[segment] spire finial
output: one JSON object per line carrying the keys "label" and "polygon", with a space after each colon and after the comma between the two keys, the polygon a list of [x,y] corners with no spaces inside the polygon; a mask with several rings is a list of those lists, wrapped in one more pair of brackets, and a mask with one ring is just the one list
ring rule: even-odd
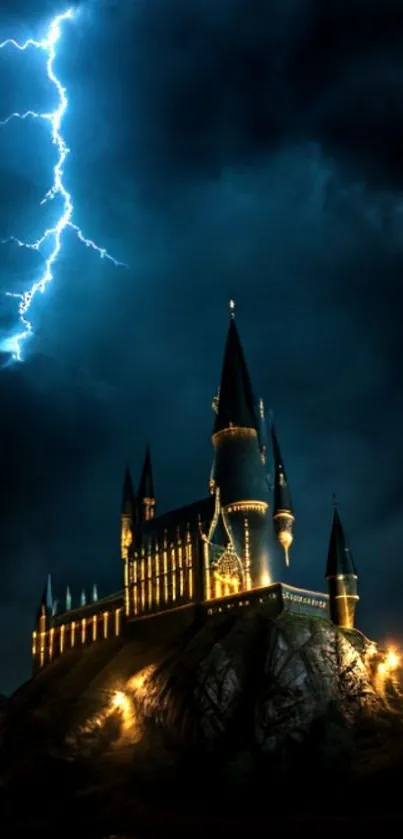
{"label": "spire finial", "polygon": [[235,319],[235,300],[231,298],[229,301],[229,305],[230,315],[231,319]]}
{"label": "spire finial", "polygon": [[338,506],[338,504],[337,497],[335,492],[333,492],[332,495],[332,502],[333,510],[336,510]]}

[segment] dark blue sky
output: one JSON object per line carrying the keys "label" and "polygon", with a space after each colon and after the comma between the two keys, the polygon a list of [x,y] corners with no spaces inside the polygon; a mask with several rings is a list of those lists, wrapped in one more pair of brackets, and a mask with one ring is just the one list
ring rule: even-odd
{"label": "dark blue sky", "polygon": [[[127,459],[137,476],[147,440],[152,447],[158,508],[164,510],[205,495],[210,467],[211,399],[218,383],[227,324],[227,298],[237,300],[237,320],[256,392],[274,411],[294,498],[297,528],[292,560],[296,583],[322,588],[334,490],[360,575],[360,626],[378,638],[403,636],[400,599],[403,583],[400,550],[403,534],[402,358],[403,180],[403,8],[389,0],[154,0],[83,3],[74,22],[65,26],[56,67],[70,98],[63,130],[72,152],[66,165],[66,182],[74,197],[76,220],[89,235],[130,266],[117,270],[67,236],[51,289],[31,309],[35,331],[23,364],[0,371],[1,499],[0,691],[9,691],[29,674],[32,620],[48,569],[61,591],[67,582],[78,599],[80,587],[97,580],[101,593],[120,586],[118,519],[123,471]],[[57,207],[38,205],[48,186],[55,155],[43,126],[16,122],[0,129],[0,236],[36,237]],[[12,110],[46,107],[53,101],[38,55],[0,51],[0,120]],[[41,36],[51,15],[66,8],[58,3],[7,1],[0,12],[0,38]],[[40,256],[5,246],[0,253],[0,290],[19,290],[39,275]],[[0,306],[1,333],[12,324],[15,310],[4,296]]]}

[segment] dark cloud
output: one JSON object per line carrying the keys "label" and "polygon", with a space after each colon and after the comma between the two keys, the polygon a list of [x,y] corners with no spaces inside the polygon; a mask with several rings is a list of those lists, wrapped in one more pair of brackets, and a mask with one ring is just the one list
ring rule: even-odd
{"label": "dark cloud", "polygon": [[[361,624],[368,633],[402,632],[399,595],[402,579],[398,547],[403,536],[401,334],[402,221],[401,96],[403,12],[397,2],[265,0],[140,0],[136,3],[83,3],[75,21],[64,30],[57,66],[70,95],[64,131],[71,150],[65,179],[74,196],[77,223],[130,267],[116,269],[69,237],[52,286],[33,308],[35,335],[27,348],[27,362],[1,371],[2,510],[0,536],[4,585],[0,619],[2,689],[9,689],[29,672],[29,632],[44,573],[51,568],[60,589],[69,581],[76,592],[96,579],[104,591],[119,585],[118,513],[121,475],[127,458],[137,475],[146,442],[151,441],[160,510],[197,497],[206,490],[210,464],[211,397],[217,386],[226,326],[226,301],[236,297],[239,325],[256,388],[274,410],[295,498],[297,530],[293,559],[295,582],[322,587],[332,492],[336,491],[361,575]],[[15,124],[1,129],[0,184],[3,196],[0,234],[35,237],[58,210],[53,205],[37,208],[49,185],[52,150],[40,126]],[[48,102],[49,89],[34,57],[1,54],[0,115]],[[0,36],[39,34],[48,14],[61,9],[54,4],[2,3]],[[5,246],[1,252],[1,289],[19,289],[41,269],[39,255]],[[3,331],[16,318],[12,300],[5,298],[0,317]]]}

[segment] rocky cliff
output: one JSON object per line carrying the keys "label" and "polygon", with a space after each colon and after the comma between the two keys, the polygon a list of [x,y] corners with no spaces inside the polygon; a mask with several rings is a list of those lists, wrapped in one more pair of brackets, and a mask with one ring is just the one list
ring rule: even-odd
{"label": "rocky cliff", "polygon": [[[0,772],[4,801],[14,801],[16,793],[37,786],[36,800],[41,802],[44,792],[51,810],[68,801],[69,813],[78,807],[84,813],[111,821],[116,833],[115,814],[131,823],[133,809],[156,799],[171,807],[180,786],[183,796],[216,806],[237,789],[280,788],[297,780],[300,802],[304,802],[304,780],[320,784],[323,778],[364,782],[400,765],[403,734],[398,684],[380,685],[373,659],[373,647],[359,632],[343,633],[324,620],[285,613],[275,618],[262,606],[202,620],[195,617],[186,627],[160,623],[152,638],[133,628],[131,637],[104,642],[79,653],[73,650],[21,688],[10,701],[0,731]],[[41,826],[51,816],[39,807],[31,815]]]}

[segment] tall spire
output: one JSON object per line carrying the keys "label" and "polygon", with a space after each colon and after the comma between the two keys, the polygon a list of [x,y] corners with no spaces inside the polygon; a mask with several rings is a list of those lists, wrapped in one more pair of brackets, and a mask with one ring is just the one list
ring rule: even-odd
{"label": "tall spire", "polygon": [[212,438],[214,449],[214,461],[210,481],[210,490],[219,493],[219,505],[224,526],[233,550],[245,571],[244,578],[246,588],[257,583],[261,575],[262,558],[265,554],[268,537],[268,487],[262,453],[258,405],[255,401],[247,367],[235,320],[234,302],[230,300],[230,318],[224,354],[218,399],[214,399],[215,420]]}
{"label": "tall spire", "polygon": [[333,498],[333,518],[329,546],[326,573],[326,578],[339,575],[350,575],[357,576],[357,574],[351,552],[347,546],[343,528],[338,511],[337,503],[334,495]]}
{"label": "tall spire", "polygon": [[219,398],[214,428],[214,434],[227,428],[233,427],[248,428],[258,430],[258,421],[256,416],[254,400],[251,383],[244,356],[235,320],[234,302],[230,300],[230,320],[224,356],[219,393]]}
{"label": "tall spire", "polygon": [[134,518],[135,514],[136,505],[135,492],[134,494],[133,484],[129,468],[126,465],[124,480],[122,498],[121,514],[129,516],[130,518]]}
{"label": "tall spire", "polygon": [[137,498],[143,520],[148,520],[154,517],[155,513],[155,497],[152,470],[150,450],[149,445],[147,447],[142,472],[140,480]]}
{"label": "tall spire", "polygon": [[51,575],[48,573],[46,582],[43,591],[39,606],[37,613],[37,621],[42,617],[47,617],[52,615],[53,609],[52,587],[51,582]]}
{"label": "tall spire", "polygon": [[350,550],[347,546],[345,537],[334,496],[333,499],[333,518],[328,553],[326,572],[328,584],[330,617],[335,624],[346,629],[353,629],[355,624],[355,614],[357,603],[359,599],[357,587],[357,573]]}
{"label": "tall spire", "polygon": [[273,450],[274,468],[274,487],[273,516],[274,526],[278,540],[284,550],[286,565],[289,566],[289,550],[293,542],[293,526],[295,519],[293,512],[291,495],[283,460],[281,454],[277,435],[272,414],[270,414],[270,426]]}

